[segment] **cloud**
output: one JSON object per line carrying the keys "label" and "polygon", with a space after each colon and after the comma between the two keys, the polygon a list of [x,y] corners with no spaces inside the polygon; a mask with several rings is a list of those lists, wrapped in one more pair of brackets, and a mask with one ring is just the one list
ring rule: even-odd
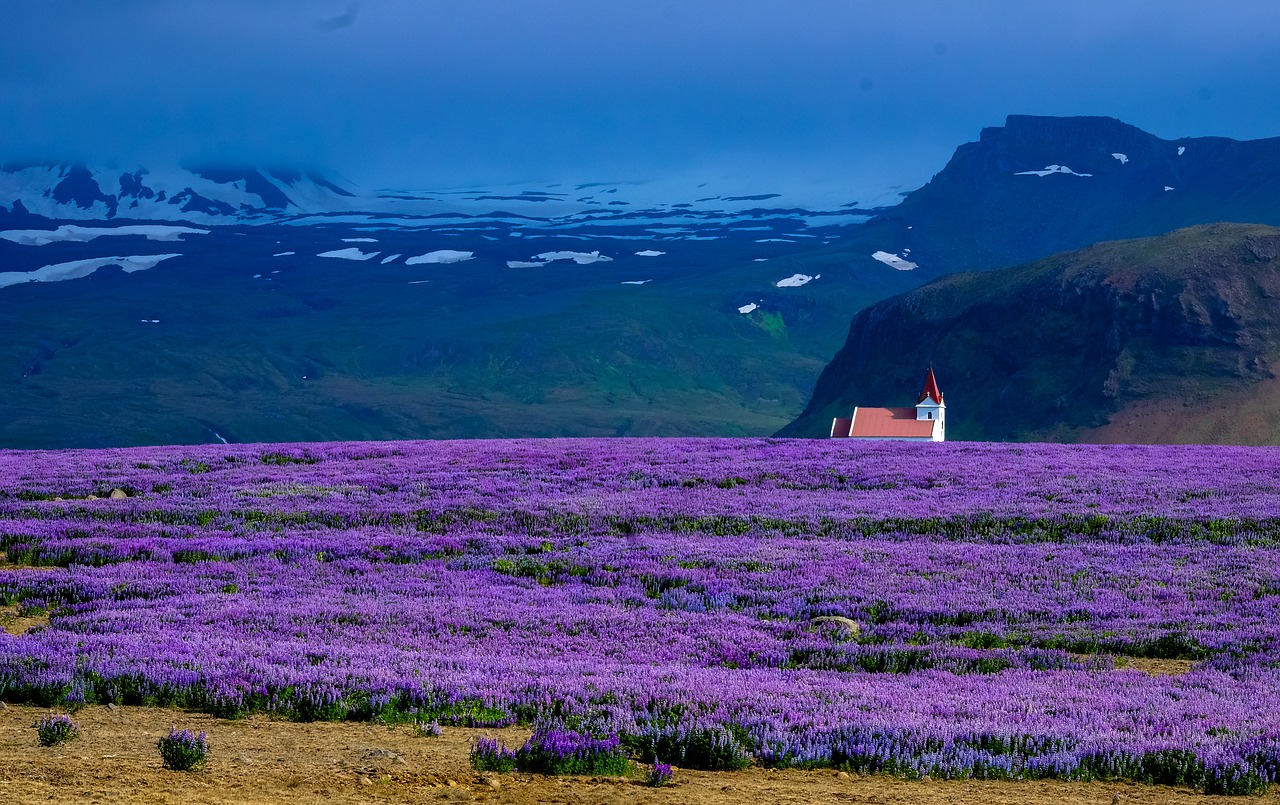
{"label": "cloud", "polygon": [[130,0],[99,4],[48,0],[7,5],[0,40],[0,161],[70,159],[148,167],[192,161],[314,166],[337,172],[361,188],[454,186],[507,182],[749,177],[761,192],[808,182],[849,186],[852,201],[877,188],[919,186],[944,165],[955,147],[1011,114],[1112,115],[1166,138],[1205,134],[1249,138],[1280,135],[1280,105],[1258,104],[1280,88],[1280,50],[1273,46],[1280,5],[1273,0],[1236,0],[1229,15],[1200,0],[1133,0],[1120,4],[1081,3],[1077,0],[860,3],[843,0],[737,0],[602,2],[598,0],[379,0],[209,0],[191,5]]}
{"label": "cloud", "polygon": [[322,18],[316,21],[315,25],[318,30],[326,33],[349,27],[354,24],[357,14],[357,6],[353,4],[348,6],[347,10],[342,14],[334,16]]}

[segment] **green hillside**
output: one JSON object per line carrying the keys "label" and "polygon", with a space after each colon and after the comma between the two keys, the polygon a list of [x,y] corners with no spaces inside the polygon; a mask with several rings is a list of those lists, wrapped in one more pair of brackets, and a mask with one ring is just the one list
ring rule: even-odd
{"label": "green hillside", "polygon": [[1280,419],[1243,416],[1271,386],[1280,348],[1280,229],[1255,225],[1217,224],[1183,229],[1161,237],[1105,243],[1012,269],[951,275],[869,308],[855,316],[846,344],[824,371],[804,413],[780,433],[784,435],[826,436],[831,418],[859,405],[911,405],[925,366],[935,367],[948,404],[948,437],[958,439],[1275,442],[1280,439]]}

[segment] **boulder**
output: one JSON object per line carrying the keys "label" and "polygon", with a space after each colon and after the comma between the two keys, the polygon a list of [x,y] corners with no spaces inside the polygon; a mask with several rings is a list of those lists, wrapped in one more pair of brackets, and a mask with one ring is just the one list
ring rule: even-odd
{"label": "boulder", "polygon": [[825,615],[812,618],[809,622],[819,629],[836,632],[848,637],[855,637],[859,635],[861,627],[857,621],[843,616]]}

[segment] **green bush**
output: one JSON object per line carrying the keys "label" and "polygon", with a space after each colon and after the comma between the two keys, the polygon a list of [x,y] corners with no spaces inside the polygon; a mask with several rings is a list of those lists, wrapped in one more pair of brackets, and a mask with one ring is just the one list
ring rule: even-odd
{"label": "green bush", "polygon": [[45,746],[53,746],[73,740],[79,736],[79,727],[69,716],[63,715],[54,716],[50,715],[37,722],[35,727],[40,745]]}
{"label": "green bush", "polygon": [[168,736],[160,738],[157,744],[165,768],[178,771],[196,770],[204,766],[208,755],[208,746],[206,734],[202,732],[195,734],[188,730],[178,731],[172,728]]}

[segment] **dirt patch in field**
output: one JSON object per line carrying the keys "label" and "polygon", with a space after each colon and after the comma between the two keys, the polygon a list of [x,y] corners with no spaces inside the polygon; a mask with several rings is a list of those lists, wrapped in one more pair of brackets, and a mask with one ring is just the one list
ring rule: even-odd
{"label": "dirt patch in field", "polygon": [[[1120,656],[1113,656],[1115,670],[1137,670],[1152,676],[1181,676],[1190,672],[1196,662],[1192,660],[1147,658]],[[1084,662],[1095,659],[1098,655],[1076,654],[1075,658]]]}
{"label": "dirt patch in field", "polygon": [[26,566],[10,562],[8,554],[4,551],[0,551],[0,570],[17,570],[25,568]]}
{"label": "dirt patch in field", "polygon": [[21,616],[16,605],[0,606],[0,627],[10,635],[19,636],[34,628],[42,628],[48,625],[49,619],[48,614],[37,616]]}
{"label": "dirt patch in field", "polygon": [[7,555],[0,551],[0,571],[17,571],[28,570],[32,571],[41,570],[47,570],[50,568],[17,563],[8,561]]}
{"label": "dirt patch in field", "polygon": [[1181,676],[1190,672],[1194,664],[1194,660],[1121,657],[1117,657],[1115,663],[1117,669],[1132,669],[1141,671],[1152,676]]}
{"label": "dirt patch in field", "polygon": [[[1107,805],[1118,793],[1123,804],[1222,805],[1232,802],[1278,805],[1280,795],[1257,798],[1209,797],[1185,790],[1120,783],[905,781],[888,777],[848,775],[829,770],[808,771],[755,769],[719,773],[676,770],[674,785],[661,789],[646,788],[639,779],[479,774],[469,769],[468,752],[476,736],[498,736],[511,745],[523,742],[528,730],[445,728],[442,738],[417,737],[408,727],[389,728],[365,723],[291,723],[260,717],[231,721],[166,709],[87,707],[72,716],[81,726],[81,738],[57,748],[39,747],[32,724],[48,710],[12,705],[0,711],[0,803],[92,803],[244,803],[248,804],[489,802],[528,805],[536,803],[708,803],[712,805],[743,805],[747,803],[844,803],[898,805]],[[210,747],[209,765],[198,773],[164,771],[154,743],[173,726],[208,732]]]}

